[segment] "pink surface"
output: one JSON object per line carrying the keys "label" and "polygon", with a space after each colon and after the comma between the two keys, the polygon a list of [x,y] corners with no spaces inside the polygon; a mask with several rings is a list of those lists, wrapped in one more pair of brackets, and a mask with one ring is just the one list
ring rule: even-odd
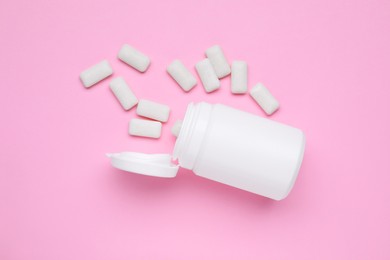
{"label": "pink surface", "polygon": [[[157,1],[26,1],[1,1],[0,6],[0,70],[1,80],[0,113],[2,123],[0,129],[0,259],[292,259],[390,259],[390,203],[390,78],[390,1],[380,1],[219,1],[201,0],[188,2],[179,0]],[[179,58],[190,68],[203,57],[204,50],[216,43],[222,46],[229,60],[242,59],[248,61],[250,87],[261,80],[281,102],[281,109],[270,118],[304,129],[307,137],[307,151],[295,188],[287,199],[277,202],[197,177],[187,170],[180,170],[176,179],[161,179],[124,173],[111,167],[104,153],[121,151],[172,152],[174,140],[169,131],[175,120],[182,117],[189,101],[219,102],[262,116],[266,116],[249,96],[234,96],[229,92],[230,78],[223,79],[221,90],[207,95],[200,84],[186,95],[164,71],[172,59]],[[171,105],[172,111],[169,122],[164,125],[162,138],[157,141],[130,137],[127,133],[128,120],[135,117],[135,109],[125,113],[110,92],[107,80],[89,89],[83,87],[78,78],[80,71],[105,58],[110,61],[116,76],[123,76],[138,96]],[[116,54],[123,43],[129,43],[149,55],[153,61],[146,74],[139,73],[116,59]]]}

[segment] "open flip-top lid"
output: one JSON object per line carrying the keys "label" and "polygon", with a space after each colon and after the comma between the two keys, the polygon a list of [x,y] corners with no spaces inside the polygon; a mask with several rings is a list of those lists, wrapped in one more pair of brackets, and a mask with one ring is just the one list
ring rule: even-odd
{"label": "open flip-top lid", "polygon": [[105,154],[111,159],[112,166],[118,169],[134,173],[158,177],[170,178],[175,177],[178,171],[179,166],[172,163],[172,156],[169,154],[148,154],[133,152],[124,152],[120,153]]}

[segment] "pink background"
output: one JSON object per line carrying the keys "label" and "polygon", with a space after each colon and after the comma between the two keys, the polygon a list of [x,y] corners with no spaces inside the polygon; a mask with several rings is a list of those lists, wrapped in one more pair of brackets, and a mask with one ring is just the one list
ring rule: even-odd
{"label": "pink background", "polygon": [[[180,0],[156,1],[50,1],[40,0],[0,1],[0,119],[0,259],[296,259],[390,259],[390,72],[390,1],[331,0],[317,1],[221,1],[200,0],[187,2]],[[186,170],[180,170],[176,179],[160,179],[121,172],[111,167],[104,153],[121,151],[160,152],[171,153],[175,142],[169,129],[175,120],[183,117],[187,104],[192,101],[220,102],[262,116],[266,116],[249,96],[234,96],[229,92],[230,78],[223,79],[221,90],[207,95],[200,84],[188,94],[184,93],[165,72],[166,66],[177,57],[194,72],[193,65],[202,58],[205,49],[217,43],[222,46],[229,60],[242,59],[248,61],[250,86],[262,81],[281,102],[281,109],[270,118],[304,129],[307,137],[307,148],[302,168],[295,187],[287,199],[277,202],[200,178]],[[89,89],[83,87],[78,78],[81,71],[105,58],[109,60],[117,76],[123,76],[139,97],[168,104],[172,109],[170,120],[164,125],[162,139],[153,141],[127,135],[127,122],[136,116],[134,109],[125,113],[111,93],[106,80]],[[129,43],[150,56],[153,64],[145,74],[138,73],[115,58],[122,43]]]}

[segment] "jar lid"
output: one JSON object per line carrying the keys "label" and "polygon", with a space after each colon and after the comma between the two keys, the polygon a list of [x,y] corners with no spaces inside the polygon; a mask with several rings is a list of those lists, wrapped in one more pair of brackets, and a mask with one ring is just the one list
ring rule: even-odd
{"label": "jar lid", "polygon": [[120,153],[116,153],[106,154],[111,160],[112,166],[121,170],[139,174],[152,176],[157,177],[171,178],[175,177],[178,171],[179,166],[172,163],[172,158],[170,154],[148,154],[133,152],[124,152]]}

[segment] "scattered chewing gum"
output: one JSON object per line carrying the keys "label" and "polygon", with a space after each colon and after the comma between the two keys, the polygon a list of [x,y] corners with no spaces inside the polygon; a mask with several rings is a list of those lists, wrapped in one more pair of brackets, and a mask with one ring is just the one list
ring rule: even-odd
{"label": "scattered chewing gum", "polygon": [[108,61],[104,60],[92,66],[80,73],[80,78],[84,86],[84,87],[88,88],[94,85],[104,79],[113,74],[113,71]]}
{"label": "scattered chewing gum", "polygon": [[247,91],[247,77],[248,79],[247,63],[244,61],[233,61],[232,63],[231,78],[231,92],[234,94],[245,94]]}
{"label": "scattered chewing gum", "polygon": [[205,55],[206,53],[206,56],[210,61],[216,74],[219,79],[224,77],[230,74],[231,73],[231,69],[229,64],[220,46],[218,45],[214,45],[206,50]]}
{"label": "scattered chewing gum", "polygon": [[148,120],[142,119],[132,119],[129,123],[129,134],[133,136],[138,136],[143,137],[154,138],[158,139],[161,135],[162,123],[157,121]]}
{"label": "scattered chewing gum", "polygon": [[182,126],[183,121],[181,120],[177,120],[174,124],[172,128],[171,129],[171,133],[176,137],[178,137],[179,134]]}
{"label": "scattered chewing gum", "polygon": [[130,66],[141,72],[145,72],[148,68],[151,62],[149,57],[128,44],[124,44],[120,50],[117,57],[122,61],[129,65]]}
{"label": "scattered chewing gum", "polygon": [[192,74],[183,64],[180,60],[175,60],[167,67],[167,71],[170,76],[174,79],[183,90],[187,92],[191,90],[192,88],[196,86],[197,82],[196,78],[192,75]]}
{"label": "scattered chewing gum", "polygon": [[274,113],[279,107],[279,103],[272,95],[266,87],[260,83],[258,83],[251,89],[250,94],[252,97],[265,112],[268,116]]}
{"label": "scattered chewing gum", "polygon": [[169,117],[170,111],[170,110],[169,106],[155,102],[143,99],[142,99],[138,102],[136,113],[137,111],[137,115],[145,117],[156,120],[162,122],[167,122]]}
{"label": "scattered chewing gum", "polygon": [[199,62],[195,65],[197,72],[201,80],[205,90],[208,93],[212,92],[216,90],[220,87],[220,82],[211,64],[210,60],[206,58]]}
{"label": "scattered chewing gum", "polygon": [[111,81],[109,85],[111,90],[125,110],[129,110],[133,107],[138,103],[138,99],[137,98],[125,81],[122,77],[117,77]]}

